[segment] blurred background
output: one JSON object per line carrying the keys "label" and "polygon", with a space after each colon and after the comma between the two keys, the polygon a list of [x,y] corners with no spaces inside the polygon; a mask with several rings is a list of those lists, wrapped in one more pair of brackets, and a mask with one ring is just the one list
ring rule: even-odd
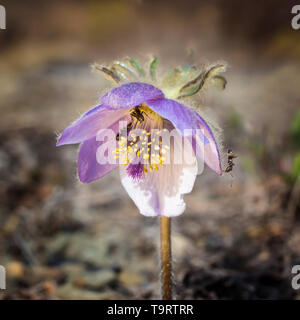
{"label": "blurred background", "polygon": [[159,297],[158,253],[159,219],[142,217],[121,186],[117,170],[99,181],[84,185],[77,181],[76,170],[77,146],[55,147],[57,134],[82,113],[95,104],[101,93],[111,85],[99,75],[90,72],[90,62],[106,63],[128,56],[145,59],[152,53],[159,57],[159,69],[162,73],[170,68],[189,63],[193,52],[193,63],[204,64],[221,60],[227,61],[229,66],[226,76],[228,85],[225,91],[207,90],[203,95],[203,110],[213,114],[224,131],[224,150],[231,147],[238,156],[233,173],[219,177],[207,169],[197,179],[193,192],[185,197],[187,205],[186,213],[173,220],[173,250],[177,297],[181,299],[299,299],[300,292],[291,288],[291,267],[300,263],[300,59],[300,32],[291,28],[291,9],[296,1],[269,0],[259,1],[220,0],[202,1],[115,0],[99,1],[94,0],[34,1],[1,0],[7,11],[7,29],[0,31],[0,262],[7,269],[7,290],[0,290],[1,299],[153,299]]}

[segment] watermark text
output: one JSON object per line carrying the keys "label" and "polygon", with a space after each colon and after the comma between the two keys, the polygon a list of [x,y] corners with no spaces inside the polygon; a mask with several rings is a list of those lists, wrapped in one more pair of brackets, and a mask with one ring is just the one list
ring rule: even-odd
{"label": "watermark text", "polygon": [[0,290],[5,290],[6,288],[6,272],[5,268],[1,265],[0,266]]}
{"label": "watermark text", "polygon": [[291,13],[295,15],[292,19],[291,21],[291,25],[294,30],[299,30],[300,28],[300,5],[295,5],[294,7],[293,5],[293,9],[292,7]]}
{"label": "watermark text", "polygon": [[6,10],[4,6],[0,5],[0,29],[4,30],[5,28],[6,30]]}

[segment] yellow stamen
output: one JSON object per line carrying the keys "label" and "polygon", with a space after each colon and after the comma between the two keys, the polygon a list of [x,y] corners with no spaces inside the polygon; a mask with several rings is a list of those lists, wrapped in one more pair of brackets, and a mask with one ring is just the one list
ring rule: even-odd
{"label": "yellow stamen", "polygon": [[[159,136],[162,131],[167,131],[167,129],[162,129],[163,123],[163,118],[155,112],[149,108],[146,104],[142,104],[142,106],[138,106],[139,110],[143,115],[143,119],[137,118],[131,114],[131,128],[136,129],[141,129],[142,135],[137,136],[135,133],[129,133],[129,138],[120,135],[117,142],[118,146],[113,152],[115,159],[121,158],[124,166],[126,166],[130,163],[131,159],[136,157],[134,156],[142,157],[146,160],[148,160],[148,164],[144,164],[143,168],[145,173],[151,172],[159,169],[159,165],[162,165],[165,160],[163,156],[169,148],[162,145]],[[155,137],[151,137],[151,129],[156,129]],[[151,149],[156,151],[156,153],[150,153]],[[134,108],[129,111],[133,113]],[[127,127],[127,131],[132,130]]]}

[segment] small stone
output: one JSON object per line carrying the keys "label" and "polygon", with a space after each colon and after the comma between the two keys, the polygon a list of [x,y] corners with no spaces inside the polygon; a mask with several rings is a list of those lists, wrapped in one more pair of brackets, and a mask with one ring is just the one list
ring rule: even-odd
{"label": "small stone", "polygon": [[172,236],[172,244],[174,248],[174,257],[176,258],[180,258],[186,254],[191,246],[187,238],[182,235],[178,233],[174,233]]}
{"label": "small stone", "polygon": [[77,279],[81,276],[82,276],[84,272],[84,267],[80,264],[70,263],[66,263],[61,266],[61,267],[65,276],[71,281]]}
{"label": "small stone", "polygon": [[86,287],[93,289],[98,289],[103,287],[112,283],[116,280],[116,275],[113,271],[109,270],[103,270],[99,271],[95,271],[91,272],[85,274],[81,280],[82,280],[82,284]]}
{"label": "small stone", "polygon": [[65,233],[60,233],[52,239],[47,245],[46,255],[48,259],[50,259],[56,255],[60,254],[64,251],[70,240],[70,238],[69,234]]}
{"label": "small stone", "polygon": [[87,290],[79,288],[77,288],[73,285],[69,283],[57,288],[55,295],[58,298],[66,300],[108,300],[117,299],[117,298],[113,292],[99,292]]}
{"label": "small stone", "polygon": [[140,273],[128,270],[123,270],[125,271],[122,271],[119,277],[119,281],[125,286],[140,286],[142,283],[144,279]]}
{"label": "small stone", "polygon": [[8,278],[21,278],[24,274],[24,268],[23,264],[17,261],[12,261],[6,265],[6,273]]}
{"label": "small stone", "polygon": [[75,259],[92,266],[99,267],[106,265],[109,261],[107,255],[107,247],[108,245],[104,239],[100,238],[96,238],[90,235],[81,232],[77,232],[79,233],[74,234],[70,240],[67,248],[65,253],[67,258],[71,259]]}

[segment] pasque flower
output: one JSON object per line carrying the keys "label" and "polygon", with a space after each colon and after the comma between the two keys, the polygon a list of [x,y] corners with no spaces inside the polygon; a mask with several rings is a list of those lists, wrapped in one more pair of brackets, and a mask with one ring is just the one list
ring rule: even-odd
{"label": "pasque flower", "polygon": [[[197,161],[204,161],[208,167],[218,174],[222,174],[220,158],[217,142],[210,127],[196,110],[184,104],[183,100],[197,94],[209,83],[217,83],[225,87],[226,80],[218,74],[225,71],[225,65],[221,63],[209,66],[204,69],[200,70],[193,66],[186,66],[181,69],[177,68],[168,72],[161,82],[156,80],[157,59],[155,57],[150,64],[150,75],[148,79],[144,70],[137,60],[130,59],[120,62],[115,62],[109,67],[96,65],[95,69],[103,72],[106,77],[119,85],[101,97],[100,104],[88,111],[63,131],[57,142],[57,146],[81,143],[78,158],[78,175],[81,182],[88,183],[104,176],[119,166],[122,184],[143,215],[150,216],[165,216],[169,217],[180,215],[185,209],[183,195],[192,191],[198,170]],[[103,129],[111,129],[115,134],[110,142],[116,145],[112,153],[114,161],[102,162],[97,151],[107,142],[100,137]],[[179,137],[187,138],[185,148],[178,148],[184,152],[184,159],[176,162],[177,152],[175,146],[176,142],[170,145],[164,144],[160,133],[173,131],[174,141]],[[119,125],[126,121],[127,126],[120,132]],[[168,151],[171,156],[168,162],[165,155]]]}

